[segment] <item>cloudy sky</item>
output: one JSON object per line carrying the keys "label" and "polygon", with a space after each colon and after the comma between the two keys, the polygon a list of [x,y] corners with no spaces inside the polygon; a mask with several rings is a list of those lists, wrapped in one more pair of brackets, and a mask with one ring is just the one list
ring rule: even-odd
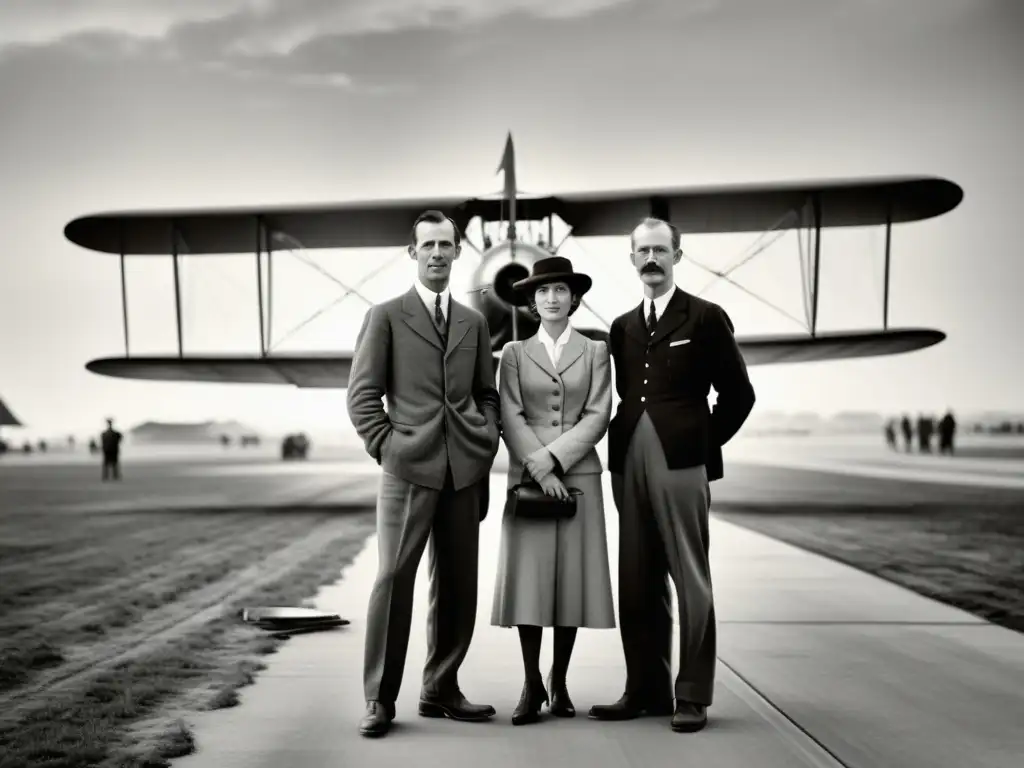
{"label": "cloudy sky", "polygon": [[[1018,0],[334,0],[8,0],[0,6],[0,219],[0,397],[40,434],[94,429],[108,413],[127,426],[141,419],[237,418],[270,429],[346,425],[343,393],[260,387],[135,382],[99,377],[84,371],[88,359],[124,353],[117,258],[83,250],[63,240],[62,227],[75,216],[111,209],[264,204],[488,193],[501,187],[495,172],[507,130],[515,134],[520,187],[541,192],[899,174],[944,175],[965,187],[965,201],[951,214],[894,231],[890,323],[941,328],[950,338],[933,349],[898,357],[751,369],[763,409],[1019,409],[1024,353],[1012,319],[1024,280],[1018,233],[1024,183],[1020,139],[1024,132],[1024,13]],[[286,252],[275,265],[273,342],[277,350],[350,348],[367,304],[349,298],[291,333],[348,285],[390,260],[394,263],[360,290],[372,302],[405,290],[414,276],[413,265],[394,250],[312,254],[313,266]],[[255,351],[258,343],[254,261],[227,257],[183,267],[185,351]],[[824,233],[821,314],[823,328],[866,327],[880,323],[883,232],[879,229]],[[792,232],[732,276],[784,311],[780,312],[723,283],[703,294],[727,307],[741,335],[801,330],[785,313],[802,317],[796,238]],[[127,270],[132,353],[176,352],[172,271],[168,259],[136,259]],[[641,289],[627,267],[627,237],[571,242],[563,252],[596,277],[595,308],[607,319],[636,305]],[[709,265],[731,265],[757,238],[753,236],[693,239],[687,253]],[[677,275],[681,287],[700,291],[709,279],[690,266]],[[467,252],[456,287],[468,288],[475,257]]]}

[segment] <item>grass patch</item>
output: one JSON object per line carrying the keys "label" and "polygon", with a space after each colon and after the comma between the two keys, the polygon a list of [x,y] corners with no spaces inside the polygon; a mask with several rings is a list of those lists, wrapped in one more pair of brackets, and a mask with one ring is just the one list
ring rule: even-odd
{"label": "grass patch", "polygon": [[998,625],[1024,632],[1024,520],[1024,505],[1014,503],[981,505],[935,503],[888,507],[830,506],[779,506],[771,507],[724,505],[714,513],[722,519],[844,563],[960,609]]}
{"label": "grass patch", "polygon": [[[279,525],[268,525],[237,556],[209,572],[226,576],[260,561],[261,554],[280,550],[314,531],[323,531],[323,546],[309,546],[305,556],[298,557],[272,579],[237,590],[219,605],[216,616],[178,637],[146,643],[139,653],[104,670],[83,675],[72,684],[40,695],[25,703],[17,719],[5,718],[0,728],[0,768],[20,768],[24,766],[128,768],[166,766],[169,760],[194,751],[196,744],[187,719],[196,712],[238,705],[241,689],[252,683],[263,666],[261,659],[287,640],[241,624],[237,615],[243,606],[257,604],[301,604],[321,586],[336,581],[341,570],[354,558],[375,526],[372,513],[336,513],[325,523],[325,513],[281,511],[273,522],[292,521],[286,536]],[[169,586],[158,592],[139,583],[137,592],[119,602],[112,597],[100,607],[109,621],[118,605],[131,612],[133,622],[145,622],[148,613],[168,600],[174,602],[184,593]],[[59,666],[62,649],[41,642],[35,655],[4,665],[10,676],[48,658]],[[223,528],[222,542],[210,542],[221,553],[244,532],[229,525]],[[82,642],[89,630],[103,642],[97,627],[83,620],[73,641]],[[181,570],[175,550],[164,552],[166,570]],[[238,517],[239,522],[251,532],[254,520]],[[24,684],[11,679],[11,688]]]}
{"label": "grass patch", "polygon": [[60,665],[66,660],[60,648],[52,645],[44,640],[30,640],[24,645],[6,648],[0,651],[0,690],[14,688],[27,682],[35,672],[52,668]]}
{"label": "grass patch", "polygon": [[[232,575],[251,562],[259,562],[292,539],[329,518],[331,513],[320,512],[293,516],[246,513],[197,519],[179,518],[178,527],[195,531],[189,545],[173,541],[187,535],[187,530],[167,532],[169,540],[164,547],[154,548],[147,537],[138,538],[136,529],[123,528],[123,536],[75,567],[49,569],[43,560],[35,571],[15,573],[0,586],[0,603],[25,605],[25,610],[5,612],[6,633],[0,643],[0,694],[30,681],[50,666],[32,662],[25,648],[34,644],[54,649],[57,654],[101,647],[109,636],[141,624],[158,609],[169,607]],[[97,584],[85,577],[102,569],[108,576]],[[40,580],[46,578],[45,591],[40,591]],[[162,529],[160,519],[148,518]]]}

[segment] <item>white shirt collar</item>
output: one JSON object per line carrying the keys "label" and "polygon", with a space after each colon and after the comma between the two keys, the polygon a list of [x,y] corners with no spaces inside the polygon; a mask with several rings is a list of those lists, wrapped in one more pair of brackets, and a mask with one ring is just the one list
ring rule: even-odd
{"label": "white shirt collar", "polygon": [[[424,303],[431,318],[433,318],[437,294],[425,286],[420,280],[416,280],[414,285],[419,295]],[[441,309],[445,320],[448,320],[450,292],[448,285],[441,293]]]}
{"label": "white shirt collar", "polygon": [[553,365],[557,365],[560,354],[569,340],[572,330],[570,323],[557,339],[552,339],[542,325],[538,329],[537,333],[538,339],[548,352],[549,356]]}
{"label": "white shirt collar", "polygon": [[542,324],[538,329],[537,333],[540,338],[541,342],[554,347],[563,346],[568,340],[572,330],[572,326],[568,324],[558,339],[552,339]]}
{"label": "white shirt collar", "polygon": [[[668,291],[656,299],[654,301],[656,316],[659,321],[663,317],[668,305],[676,290],[674,286],[673,289]],[[645,323],[650,313],[651,299],[645,296],[643,302],[643,311]]]}

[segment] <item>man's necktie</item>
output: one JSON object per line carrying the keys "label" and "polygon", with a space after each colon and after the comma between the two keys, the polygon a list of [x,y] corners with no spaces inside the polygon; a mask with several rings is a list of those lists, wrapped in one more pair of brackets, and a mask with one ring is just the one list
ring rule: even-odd
{"label": "man's necktie", "polygon": [[653,334],[655,327],[657,323],[657,317],[653,300],[650,305],[650,309],[648,319],[648,330]]}
{"label": "man's necktie", "polygon": [[440,334],[444,337],[446,332],[444,316],[441,307],[441,297],[439,293],[435,300],[435,308],[434,315],[435,323]]}

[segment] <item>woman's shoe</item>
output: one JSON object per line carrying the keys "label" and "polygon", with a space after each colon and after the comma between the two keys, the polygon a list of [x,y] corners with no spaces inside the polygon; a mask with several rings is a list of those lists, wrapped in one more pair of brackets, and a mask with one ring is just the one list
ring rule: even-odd
{"label": "woman's shoe", "polygon": [[541,706],[549,702],[548,694],[541,682],[532,684],[528,679],[524,684],[520,699],[512,715],[512,725],[523,725],[537,722],[540,717]]}
{"label": "woman's shoe", "polygon": [[548,683],[548,688],[551,693],[551,698],[549,708],[550,713],[555,717],[570,718],[575,717],[576,712],[573,704],[566,687],[565,681],[560,681],[554,685],[549,674]]}

